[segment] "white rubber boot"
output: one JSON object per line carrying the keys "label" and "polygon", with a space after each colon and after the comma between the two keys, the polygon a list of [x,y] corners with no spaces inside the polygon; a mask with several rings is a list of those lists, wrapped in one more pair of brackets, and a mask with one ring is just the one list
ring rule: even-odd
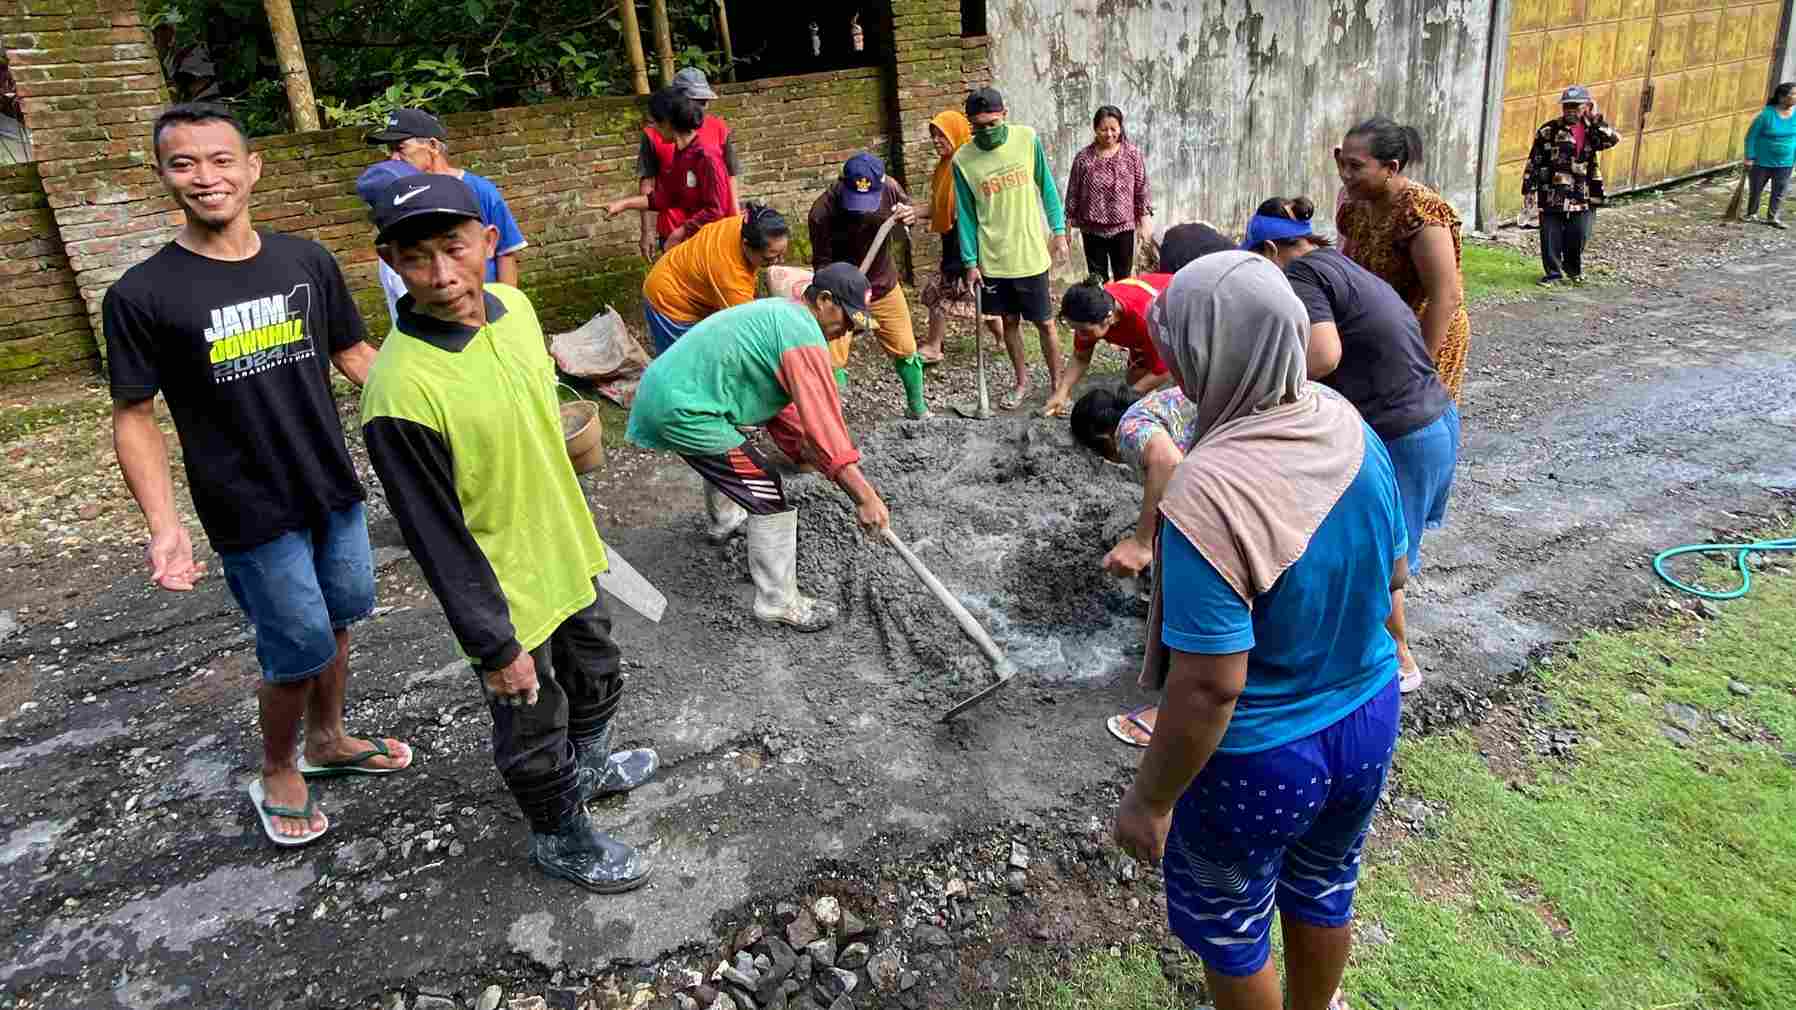
{"label": "white rubber boot", "polygon": [[712,544],[723,544],[740,529],[749,516],[745,508],[707,482],[705,486],[705,501],[710,522],[705,535]]}
{"label": "white rubber boot", "polygon": [[746,545],[751,574],[756,587],[753,609],[756,617],[764,622],[786,624],[804,632],[814,632],[830,626],[836,618],[835,605],[799,594],[796,581],[797,511],[789,510],[771,515],[750,515],[746,522]]}

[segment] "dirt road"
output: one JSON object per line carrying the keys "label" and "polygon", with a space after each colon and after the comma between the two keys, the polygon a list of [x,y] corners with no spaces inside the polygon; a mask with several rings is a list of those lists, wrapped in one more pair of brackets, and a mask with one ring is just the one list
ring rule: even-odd
{"label": "dirt road", "polygon": [[[659,747],[664,771],[648,788],[595,808],[602,824],[654,853],[660,877],[635,895],[595,898],[540,878],[522,860],[525,829],[491,767],[486,712],[389,518],[374,500],[382,611],[354,634],[350,726],[410,739],[421,758],[401,777],[317,786],[334,825],[327,841],[296,854],[276,853],[262,840],[240,788],[255,771],[254,650],[220,578],[183,597],[147,590],[134,553],[14,556],[0,600],[0,826],[0,991],[39,1007],[371,1007],[385,990],[464,992],[474,977],[588,977],[615,960],[643,962],[685,945],[712,945],[718,913],[796,891],[822,867],[851,867],[868,850],[905,851],[995,823],[1031,823],[1101,788],[1136,759],[1104,734],[1100,718],[1132,700],[1131,596],[1096,569],[1102,545],[1135,502],[1126,477],[1076,453],[1061,423],[1013,419],[883,428],[870,436],[869,474],[887,488],[900,527],[943,578],[1024,658],[1025,679],[971,717],[943,728],[932,717],[983,675],[972,648],[929,608],[896,560],[847,534],[847,510],[830,487],[798,482],[809,551],[801,580],[845,604],[844,624],[812,638],[754,627],[739,558],[699,540],[700,485],[679,461],[624,453],[596,498],[604,536],[670,597],[663,624],[616,615],[630,675],[623,741]],[[1651,587],[1650,551],[1755,523],[1796,480],[1796,309],[1787,296],[1796,243],[1759,229],[1721,233],[1733,246],[1651,284],[1589,289],[1477,312],[1458,486],[1448,528],[1430,537],[1410,620],[1431,683],[1413,710],[1423,723],[1444,719],[1537,648],[1626,608]]]}

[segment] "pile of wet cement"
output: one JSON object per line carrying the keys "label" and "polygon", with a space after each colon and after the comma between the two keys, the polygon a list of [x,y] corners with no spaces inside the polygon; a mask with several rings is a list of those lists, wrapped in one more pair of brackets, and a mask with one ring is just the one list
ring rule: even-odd
{"label": "pile of wet cement", "polygon": [[[1099,559],[1135,523],[1141,495],[1128,470],[1075,446],[1064,423],[1008,418],[980,421],[940,418],[924,423],[892,422],[858,439],[864,471],[891,509],[893,529],[992,634],[1020,671],[1055,681],[1108,678],[1135,667],[1146,606],[1134,587],[1104,573]],[[859,533],[851,504],[839,489],[818,477],[789,478],[787,494],[801,511],[799,586],[805,591],[843,607],[842,636],[851,652],[875,660],[888,671],[924,680],[982,683],[991,675],[975,645],[889,546]]]}

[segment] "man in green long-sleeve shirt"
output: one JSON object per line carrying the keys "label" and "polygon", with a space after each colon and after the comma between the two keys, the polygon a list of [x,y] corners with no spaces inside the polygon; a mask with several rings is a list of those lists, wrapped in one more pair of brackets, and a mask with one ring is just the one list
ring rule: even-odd
{"label": "man in green long-sleeve shirt", "polygon": [[[972,142],[962,145],[952,159],[961,257],[968,267],[968,281],[979,286],[983,314],[1003,317],[1005,343],[1015,371],[1015,390],[1000,403],[1007,410],[1021,405],[1029,385],[1020,329],[1021,320],[1027,318],[1037,329],[1049,372],[1049,389],[1058,388],[1061,357],[1049,289],[1049,272],[1053,261],[1065,256],[1067,245],[1065,217],[1058,190],[1037,135],[1031,128],[1007,123],[1003,99],[997,90],[987,87],[968,94],[965,110],[974,130]],[[1051,245],[1042,227],[1044,216],[1052,234]]]}

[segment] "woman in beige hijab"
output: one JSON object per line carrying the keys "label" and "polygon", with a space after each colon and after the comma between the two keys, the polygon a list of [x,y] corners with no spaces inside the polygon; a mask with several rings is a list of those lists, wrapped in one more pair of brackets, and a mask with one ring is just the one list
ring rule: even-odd
{"label": "woman in beige hijab", "polygon": [[[1392,591],[1406,579],[1406,538],[1391,461],[1352,405],[1332,390],[1306,380],[1307,313],[1276,265],[1248,252],[1204,256],[1179,272],[1153,309],[1150,322],[1162,357],[1199,413],[1197,441],[1175,473],[1162,499],[1143,687],[1165,690],[1151,745],[1117,815],[1117,842],[1137,857],[1164,865],[1170,926],[1202,960],[1217,1010],[1321,1010],[1339,1003],[1361,847],[1394,750],[1400,709],[1396,646],[1385,628]],[[1270,957],[1269,932],[1276,908],[1284,936],[1288,1005]]]}

